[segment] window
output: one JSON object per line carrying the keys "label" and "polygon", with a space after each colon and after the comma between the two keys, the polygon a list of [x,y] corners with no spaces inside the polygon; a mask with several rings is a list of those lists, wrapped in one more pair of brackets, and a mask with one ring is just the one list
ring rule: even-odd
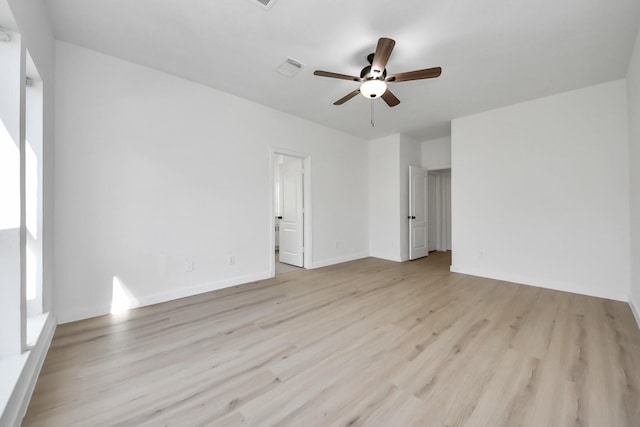
{"label": "window", "polygon": [[[43,83],[31,57],[22,44],[18,30],[0,27],[0,98],[0,330],[0,359],[19,355],[36,341],[44,320],[42,312],[42,206]],[[4,5],[0,10],[0,21],[5,25],[14,21]],[[20,125],[24,119],[24,128]]]}
{"label": "window", "polygon": [[42,191],[43,187],[42,183],[43,127],[43,82],[27,49],[26,54],[26,76],[24,80],[25,88],[25,131],[24,158],[25,175],[24,179],[25,225],[25,247],[23,251],[25,258],[25,291],[27,323],[26,340],[26,345],[31,346],[35,343],[44,320],[42,298],[42,262],[43,256],[42,233]]}
{"label": "window", "polygon": [[25,294],[27,302],[27,316],[32,317],[42,314],[42,239],[41,235],[42,223],[42,152],[43,118],[43,83],[30,55],[27,50],[25,89],[25,215],[26,237],[26,285]]}
{"label": "window", "polygon": [[[21,195],[21,165],[20,136],[21,64],[21,40],[18,32],[3,27],[0,31],[0,91],[0,151],[0,277],[2,284],[0,288],[0,359],[20,354],[25,344],[26,339],[25,320],[22,313],[21,288]],[[1,22],[6,22],[4,15]]]}

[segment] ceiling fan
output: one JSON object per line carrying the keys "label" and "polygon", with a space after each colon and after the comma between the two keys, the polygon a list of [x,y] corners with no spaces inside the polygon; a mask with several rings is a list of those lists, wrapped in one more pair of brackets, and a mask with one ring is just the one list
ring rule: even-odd
{"label": "ceiling fan", "polygon": [[354,97],[359,93],[369,99],[374,99],[380,97],[386,102],[389,107],[393,107],[399,104],[400,100],[387,88],[387,84],[415,80],[434,78],[441,76],[441,67],[436,67],[391,75],[387,75],[386,66],[395,44],[394,39],[384,38],[379,38],[375,53],[368,54],[367,59],[370,64],[362,69],[359,77],[336,73],[318,70],[313,75],[354,81],[362,83],[360,87],[335,102],[334,105],[341,105]]}

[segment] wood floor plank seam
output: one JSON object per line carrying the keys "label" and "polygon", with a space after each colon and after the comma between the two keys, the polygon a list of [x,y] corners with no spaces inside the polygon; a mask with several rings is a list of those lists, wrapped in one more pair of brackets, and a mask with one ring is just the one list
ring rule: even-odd
{"label": "wood floor plank seam", "polygon": [[317,269],[290,272],[269,279],[110,315],[58,326],[24,421],[23,426],[380,426],[553,427],[557,426],[640,427],[640,332],[626,303],[449,272],[450,253],[435,253],[424,259],[403,263],[367,258]]}

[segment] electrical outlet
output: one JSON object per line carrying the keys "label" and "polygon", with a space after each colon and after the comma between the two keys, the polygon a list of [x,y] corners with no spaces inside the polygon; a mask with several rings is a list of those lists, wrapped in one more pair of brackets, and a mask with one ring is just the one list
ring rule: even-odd
{"label": "electrical outlet", "polygon": [[233,255],[228,257],[228,265],[234,265],[235,263],[235,255],[234,257]]}
{"label": "electrical outlet", "polygon": [[187,261],[185,264],[185,271],[188,272],[193,272],[194,270],[194,262],[192,261]]}

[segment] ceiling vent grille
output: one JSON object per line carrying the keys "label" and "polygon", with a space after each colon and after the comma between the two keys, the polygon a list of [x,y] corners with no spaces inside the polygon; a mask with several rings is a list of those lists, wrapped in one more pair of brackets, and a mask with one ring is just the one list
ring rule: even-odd
{"label": "ceiling vent grille", "polygon": [[263,8],[264,9],[269,9],[272,7],[276,0],[249,0],[250,2]]}
{"label": "ceiling vent grille", "polygon": [[6,30],[4,28],[0,27],[0,41],[3,42],[7,42],[11,41],[12,38],[10,33]]}
{"label": "ceiling vent grille", "polygon": [[304,66],[304,64],[296,60],[291,58],[287,58],[276,70],[280,73],[288,77],[292,77],[298,73]]}

